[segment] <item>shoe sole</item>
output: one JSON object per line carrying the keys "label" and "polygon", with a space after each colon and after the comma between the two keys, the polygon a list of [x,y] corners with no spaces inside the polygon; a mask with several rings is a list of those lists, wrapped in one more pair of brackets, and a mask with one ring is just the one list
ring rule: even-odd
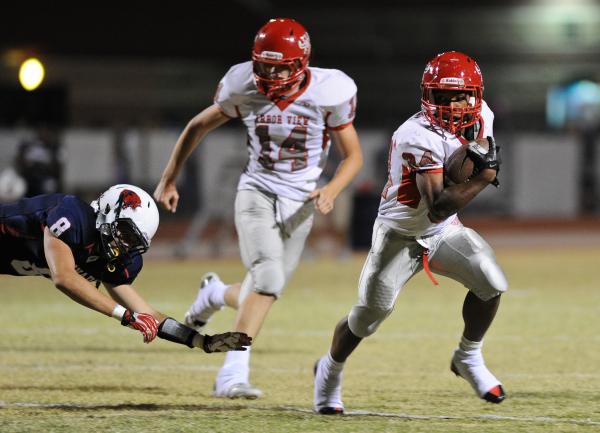
{"label": "shoe sole", "polygon": [[222,396],[216,395],[213,394],[214,397],[219,398],[226,398],[234,400],[236,399],[255,400],[259,398],[259,395],[235,395],[231,396],[225,395]]}
{"label": "shoe sole", "polygon": [[237,390],[231,394],[218,394],[213,390],[212,396],[216,398],[242,399],[250,400],[254,400],[259,398],[264,394],[258,389],[254,388],[255,392],[245,392],[245,390],[241,390],[237,391]]}
{"label": "shoe sole", "polygon": [[318,413],[322,415],[342,415],[344,414],[344,410],[340,408],[328,407],[324,407],[320,409],[319,409]]}
{"label": "shoe sole", "polygon": [[[486,401],[491,403],[498,404],[502,402],[506,399],[506,396],[502,385],[497,385],[480,398]],[[455,361],[451,361],[450,370],[458,377],[460,377],[466,380],[460,373],[454,362]],[[495,391],[498,395],[492,392]]]}

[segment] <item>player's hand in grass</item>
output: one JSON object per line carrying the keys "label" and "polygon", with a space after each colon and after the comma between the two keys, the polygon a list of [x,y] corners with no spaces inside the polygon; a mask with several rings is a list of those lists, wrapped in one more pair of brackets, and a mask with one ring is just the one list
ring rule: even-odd
{"label": "player's hand in grass", "polygon": [[204,335],[203,349],[206,353],[236,351],[244,351],[248,349],[244,346],[249,346],[252,342],[252,338],[247,335],[247,334],[239,332],[227,332],[222,334],[208,335]]}
{"label": "player's hand in grass", "polygon": [[126,310],[121,320],[121,325],[140,331],[143,335],[144,343],[149,343],[156,338],[158,331],[158,323],[152,315],[144,313],[137,313],[130,310]]}

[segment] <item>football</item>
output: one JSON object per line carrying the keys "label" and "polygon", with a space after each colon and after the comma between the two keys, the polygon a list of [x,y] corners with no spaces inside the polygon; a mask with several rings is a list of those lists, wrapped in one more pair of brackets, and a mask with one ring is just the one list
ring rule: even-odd
{"label": "football", "polygon": [[[469,180],[473,173],[475,166],[469,155],[467,149],[469,144],[464,144],[453,152],[444,164],[444,172],[445,182],[447,185],[460,184]],[[487,138],[482,138],[475,141],[482,147],[487,150],[489,149],[489,144]]]}

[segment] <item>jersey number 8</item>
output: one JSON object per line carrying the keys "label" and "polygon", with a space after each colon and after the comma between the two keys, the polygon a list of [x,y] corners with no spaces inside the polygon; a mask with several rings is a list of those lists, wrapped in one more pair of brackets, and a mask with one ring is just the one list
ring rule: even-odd
{"label": "jersey number 8", "polygon": [[71,225],[70,221],[65,217],[61,217],[49,228],[50,230],[54,235],[54,236],[58,237],[68,229],[72,226]]}

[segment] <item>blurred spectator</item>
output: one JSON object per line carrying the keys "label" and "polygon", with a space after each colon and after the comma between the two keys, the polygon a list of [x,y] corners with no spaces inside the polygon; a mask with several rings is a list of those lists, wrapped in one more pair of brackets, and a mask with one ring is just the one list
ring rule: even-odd
{"label": "blurred spectator", "polygon": [[37,195],[57,192],[62,190],[62,166],[61,145],[55,132],[47,128],[39,128],[33,138],[25,139],[19,143],[15,164],[17,172],[25,181],[27,185],[25,196],[32,197]]}
{"label": "blurred spectator", "polygon": [[374,177],[370,179],[366,179],[361,183],[356,186],[352,204],[351,225],[351,247],[355,250],[368,250],[371,245],[373,224],[377,216],[381,197],[381,192],[385,186],[388,180],[388,165],[389,143],[386,142],[376,150],[373,162],[374,166],[373,171]]}
{"label": "blurred spectator", "polygon": [[1,172],[0,173],[0,203],[7,203],[16,201],[24,196],[26,189],[26,181],[17,173],[13,167],[8,167]]}

